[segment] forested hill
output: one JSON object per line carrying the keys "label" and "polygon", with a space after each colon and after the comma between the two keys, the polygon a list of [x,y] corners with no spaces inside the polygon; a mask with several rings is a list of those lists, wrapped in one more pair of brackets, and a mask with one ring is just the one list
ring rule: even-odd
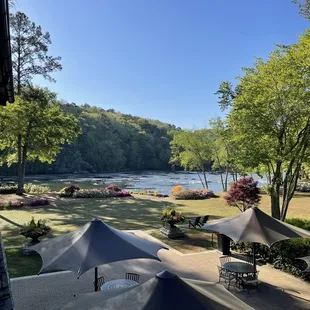
{"label": "forested hill", "polygon": [[[170,168],[169,162],[170,156],[170,144],[171,137],[167,134],[171,130],[176,129],[176,127],[156,120],[151,120],[126,114],[122,114],[117,112],[87,105],[79,106],[75,104],[63,103],[62,106],[65,112],[74,114],[79,120],[82,129],[82,133],[74,143],[65,146],[54,163],[50,164],[35,162],[27,164],[26,173],[30,174],[45,173],[81,173],[88,172],[92,173],[109,171],[114,172],[128,170],[142,170],[146,169],[155,170],[164,170]],[[14,174],[16,167],[7,168],[4,165],[0,170],[4,174]]]}

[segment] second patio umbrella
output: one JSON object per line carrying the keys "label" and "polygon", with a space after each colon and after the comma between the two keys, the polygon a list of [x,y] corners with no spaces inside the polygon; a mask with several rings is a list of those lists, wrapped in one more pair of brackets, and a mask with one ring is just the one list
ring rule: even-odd
{"label": "second patio umbrella", "polygon": [[90,269],[95,267],[95,290],[98,290],[97,281],[98,271],[97,266],[113,262],[132,259],[145,258],[159,260],[157,253],[160,249],[167,249],[157,243],[150,242],[131,233],[124,232],[113,228],[100,219],[94,219],[77,230],[62,236],[45,241],[34,246],[31,249],[39,253],[42,257],[43,263],[40,273],[50,270],[70,270],[76,272],[78,277]]}
{"label": "second patio umbrella", "polygon": [[255,268],[255,243],[263,244],[270,247],[275,243],[282,240],[293,238],[310,238],[310,232],[278,220],[268,215],[255,206],[238,215],[231,218],[226,218],[221,220],[208,223],[203,226],[202,229],[218,232],[231,238],[235,242],[249,242],[253,243],[253,263]]}
{"label": "second patio umbrella", "polygon": [[176,309],[180,310],[197,309],[204,309],[213,310],[217,309],[226,310],[232,309],[239,310],[254,310],[229,292],[220,284],[190,279],[181,278],[174,274],[167,271],[163,271],[144,283],[137,286],[125,289],[112,291],[91,293],[82,295],[63,308],[63,310],[75,309],[76,310],[82,309],[95,310],[113,310],[117,309],[128,310],[167,310]]}

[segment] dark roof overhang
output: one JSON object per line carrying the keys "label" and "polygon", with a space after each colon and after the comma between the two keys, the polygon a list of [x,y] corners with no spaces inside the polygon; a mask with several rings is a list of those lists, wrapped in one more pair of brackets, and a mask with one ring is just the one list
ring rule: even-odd
{"label": "dark roof overhang", "polygon": [[12,68],[11,51],[10,40],[9,17],[9,11],[8,0],[0,0],[0,105],[5,105],[7,101],[13,104],[14,100],[14,92],[13,79]]}

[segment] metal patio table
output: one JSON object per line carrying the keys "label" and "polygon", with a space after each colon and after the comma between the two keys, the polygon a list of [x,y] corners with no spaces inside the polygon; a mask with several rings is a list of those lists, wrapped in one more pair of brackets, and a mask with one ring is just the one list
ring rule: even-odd
{"label": "metal patio table", "polygon": [[132,280],[124,279],[119,279],[115,280],[109,281],[103,284],[100,288],[101,291],[106,291],[118,289],[123,288],[127,288],[138,285],[138,283]]}

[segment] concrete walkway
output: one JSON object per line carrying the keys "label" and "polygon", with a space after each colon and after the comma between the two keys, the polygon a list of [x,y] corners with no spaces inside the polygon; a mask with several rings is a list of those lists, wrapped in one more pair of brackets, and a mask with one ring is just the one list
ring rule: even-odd
{"label": "concrete walkway", "polygon": [[[45,275],[27,277],[11,279],[11,283],[15,304],[17,310],[44,309],[48,310],[59,309],[75,298],[75,296],[84,293],[93,291],[93,285],[94,271],[91,270],[77,279],[74,273],[70,272],[64,272]],[[145,281],[152,277],[158,272],[166,269],[174,272],[183,277],[216,282],[218,278],[217,266],[219,262],[219,254],[215,251],[210,251],[194,254],[188,254],[184,255],[172,249],[168,251],[162,250],[159,253],[162,262],[144,259],[119,262],[107,265],[99,268],[99,275],[104,275],[106,281],[123,278],[126,272],[135,272],[141,274],[140,283]],[[310,285],[295,277],[282,272],[268,266],[259,267],[260,273],[259,277],[262,282],[260,285],[260,292],[253,290],[249,294],[245,291],[240,291],[233,288],[229,289],[232,293],[255,309],[273,309],[277,310],[284,309],[290,310],[297,309],[310,309]],[[147,239],[155,239],[144,232],[138,232],[139,235]]]}

